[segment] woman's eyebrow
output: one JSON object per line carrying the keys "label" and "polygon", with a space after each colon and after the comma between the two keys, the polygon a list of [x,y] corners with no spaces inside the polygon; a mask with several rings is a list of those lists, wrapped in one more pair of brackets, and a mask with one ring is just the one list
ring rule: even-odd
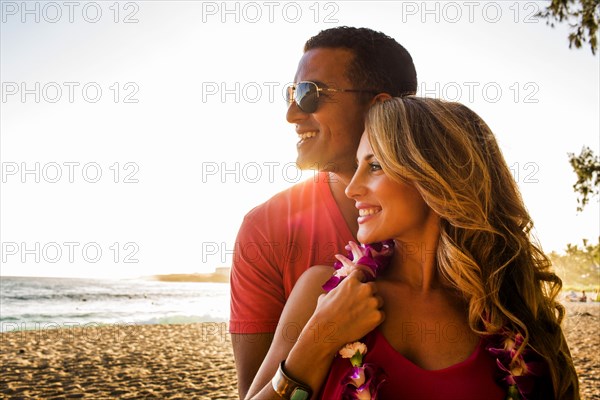
{"label": "woman's eyebrow", "polygon": [[[370,161],[373,157],[374,159],[374,154],[371,153],[366,155],[361,159],[365,161]],[[359,162],[359,160],[357,156],[355,159],[355,163],[358,164]]]}
{"label": "woman's eyebrow", "polygon": [[362,159],[366,161],[368,161],[373,158],[374,158],[374,154],[370,153],[370,154],[365,155]]}

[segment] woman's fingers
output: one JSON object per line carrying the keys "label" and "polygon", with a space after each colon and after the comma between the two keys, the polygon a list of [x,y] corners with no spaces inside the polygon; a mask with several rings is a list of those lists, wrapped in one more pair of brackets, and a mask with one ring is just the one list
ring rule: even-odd
{"label": "woman's fingers", "polygon": [[378,295],[374,295],[374,297],[377,302],[377,309],[381,309],[383,307],[384,303],[384,301],[382,297]]}
{"label": "woman's fingers", "polygon": [[363,282],[369,272],[362,268],[356,267],[350,273],[340,284],[337,288],[325,294],[320,295],[315,312],[318,316],[317,321],[335,324],[343,334],[340,340],[351,341],[357,337],[362,337],[381,323],[385,317],[382,308],[384,304],[384,300],[378,293],[376,282]]}
{"label": "woman's fingers", "polygon": [[360,282],[367,282],[371,281],[375,278],[374,273],[370,268],[360,264],[355,264],[355,269],[363,272],[363,278]]}
{"label": "woman's fingers", "polygon": [[368,272],[365,267],[364,267],[360,265],[354,265],[352,272],[347,277],[351,277],[357,280],[362,283],[367,282]]}

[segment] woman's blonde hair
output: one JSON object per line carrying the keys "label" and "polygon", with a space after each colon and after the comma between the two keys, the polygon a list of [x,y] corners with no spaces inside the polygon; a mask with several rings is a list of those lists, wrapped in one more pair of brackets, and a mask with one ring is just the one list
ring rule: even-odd
{"label": "woman's blonde hair", "polygon": [[385,173],[397,181],[413,183],[430,208],[440,216],[440,236],[436,262],[442,274],[468,301],[468,318],[471,329],[481,335],[506,335],[510,332],[520,332],[529,345],[547,361],[556,399],[579,399],[577,375],[560,325],[566,311],[556,300],[562,285],[561,279],[552,272],[549,260],[531,238],[532,221],[523,203],[520,193],[492,132],[480,117],[464,105],[440,100],[409,96],[376,103],[367,114],[366,128],[372,148]]}

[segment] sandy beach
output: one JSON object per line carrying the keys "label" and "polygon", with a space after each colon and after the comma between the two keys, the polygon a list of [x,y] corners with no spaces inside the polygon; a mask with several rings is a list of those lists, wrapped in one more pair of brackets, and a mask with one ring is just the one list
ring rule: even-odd
{"label": "sandy beach", "polygon": [[1,334],[0,368],[1,373],[0,398],[68,399],[84,398],[100,399],[235,399],[237,395],[235,370],[230,340],[224,323],[203,323],[205,324],[114,326],[16,332]]}
{"label": "sandy beach", "polygon": [[[230,339],[224,322],[180,325],[113,325],[101,327],[84,327],[65,329],[41,329],[1,334],[0,365],[1,376],[0,397],[11,399],[37,398],[54,399],[92,398],[97,399],[191,399],[237,399],[236,379]],[[600,399],[600,305],[596,303],[565,303],[568,313],[564,327],[580,378],[582,399]]]}

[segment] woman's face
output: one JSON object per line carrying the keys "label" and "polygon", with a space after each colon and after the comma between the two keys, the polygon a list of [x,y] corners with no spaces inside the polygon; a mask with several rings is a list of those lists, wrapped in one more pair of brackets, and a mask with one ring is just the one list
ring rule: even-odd
{"label": "woman's face", "polygon": [[371,243],[389,239],[396,239],[403,242],[424,243],[425,235],[427,228],[437,223],[437,217],[425,202],[420,194],[412,184],[396,182],[385,174],[381,168],[379,162],[374,155],[367,134],[363,133],[357,152],[357,159],[358,167],[351,181],[346,189],[346,195],[356,201],[356,206],[359,210],[357,239],[362,243]]}

